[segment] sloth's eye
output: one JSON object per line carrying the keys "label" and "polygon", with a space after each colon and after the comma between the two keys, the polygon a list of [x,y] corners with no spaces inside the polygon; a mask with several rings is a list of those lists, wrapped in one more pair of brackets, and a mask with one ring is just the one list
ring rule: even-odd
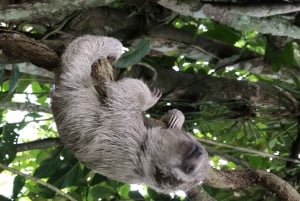
{"label": "sloth's eye", "polygon": [[187,153],[186,159],[195,158],[197,158],[201,156],[202,154],[202,149],[199,145],[195,144],[191,147],[193,148]]}

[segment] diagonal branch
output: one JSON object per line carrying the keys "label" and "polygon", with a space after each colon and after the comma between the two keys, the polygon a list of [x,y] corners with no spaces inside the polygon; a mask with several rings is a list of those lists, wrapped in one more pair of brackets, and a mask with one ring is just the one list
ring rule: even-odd
{"label": "diagonal branch", "polygon": [[279,200],[294,201],[300,201],[300,195],[290,184],[279,177],[271,173],[262,170],[256,169],[231,170],[226,170],[220,171],[215,169],[211,169],[210,174],[205,183],[206,184],[213,187],[218,188],[229,189],[227,188],[234,189],[243,188],[251,186],[260,186],[265,188],[276,194]]}
{"label": "diagonal branch", "polygon": [[1,163],[0,164],[0,168],[8,171],[21,176],[31,180],[37,183],[50,189],[63,197],[68,200],[72,201],[76,201],[76,199],[69,195],[61,191],[61,190],[54,186],[40,179],[27,174],[23,173],[20,171],[13,168],[11,168]]}

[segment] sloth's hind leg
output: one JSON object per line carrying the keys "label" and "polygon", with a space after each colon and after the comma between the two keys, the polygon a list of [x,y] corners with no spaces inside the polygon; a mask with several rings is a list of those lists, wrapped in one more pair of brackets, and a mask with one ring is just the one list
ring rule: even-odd
{"label": "sloth's hind leg", "polygon": [[161,91],[160,90],[156,88],[152,91],[150,91],[150,90],[147,86],[145,86],[149,89],[143,92],[144,94],[143,100],[141,100],[141,107],[142,111],[145,111],[150,108],[154,106],[158,101],[162,95]]}
{"label": "sloth's hind leg", "polygon": [[158,89],[154,89],[152,92],[145,83],[137,79],[127,78],[125,79],[119,80],[119,81],[108,84],[107,88],[110,93],[112,97],[110,97],[111,101],[113,101],[112,104],[118,105],[121,107],[127,107],[124,109],[131,109],[136,110],[145,111],[155,105],[160,98],[162,94]]}

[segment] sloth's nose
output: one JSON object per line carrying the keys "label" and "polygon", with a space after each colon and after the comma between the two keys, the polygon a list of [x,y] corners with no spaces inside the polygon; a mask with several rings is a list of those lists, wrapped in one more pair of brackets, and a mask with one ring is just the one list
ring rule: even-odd
{"label": "sloth's nose", "polygon": [[186,156],[182,163],[181,168],[184,173],[188,174],[192,173],[195,169],[196,166],[199,161],[198,159],[202,156],[203,152],[203,151],[202,147],[198,144],[194,143],[193,145],[192,143],[190,150],[188,151]]}

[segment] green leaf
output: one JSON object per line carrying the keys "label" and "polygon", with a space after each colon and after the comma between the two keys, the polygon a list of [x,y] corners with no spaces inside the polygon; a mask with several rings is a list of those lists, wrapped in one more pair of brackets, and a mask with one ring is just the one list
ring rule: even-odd
{"label": "green leaf", "polygon": [[277,72],[278,71],[279,71],[281,67],[290,67],[296,65],[297,65],[297,63],[294,56],[294,47],[292,42],[288,43],[287,43],[282,50],[277,50],[273,49],[273,47],[269,45],[266,46],[266,50],[265,55],[267,59],[271,62],[273,70]]}
{"label": "green leaf", "polygon": [[158,193],[154,190],[150,188],[147,189],[148,194],[152,199],[157,200],[161,198],[159,197],[161,197],[159,193]]}
{"label": "green leaf", "polygon": [[130,191],[129,193],[129,197],[133,199],[134,200],[138,200],[141,201],[146,199],[137,191]]}
{"label": "green leaf", "polygon": [[60,165],[59,166],[60,160],[60,156],[62,149],[60,146],[59,148],[55,149],[52,153],[48,158],[41,162],[40,166],[35,170],[34,175],[36,177],[40,178],[44,178],[52,176],[55,172],[56,171],[59,169]]}
{"label": "green leaf", "polygon": [[233,44],[238,41],[241,37],[241,32],[235,30],[231,28],[215,22],[216,21],[208,20],[202,20],[204,21],[204,25],[207,29],[207,31],[202,32],[201,35],[202,35],[219,40],[223,41],[230,44]]}
{"label": "green leaf", "polygon": [[22,189],[25,183],[25,178],[21,176],[17,175],[14,180],[13,191],[12,199],[13,197],[13,199],[17,198],[18,195]]}
{"label": "green leaf", "polygon": [[99,183],[107,180],[107,177],[104,176],[99,174],[95,174],[91,182],[90,181],[90,186],[93,186],[99,184]]}
{"label": "green leaf", "polygon": [[19,69],[17,65],[13,64],[12,69],[12,73],[10,78],[9,87],[9,94],[12,94],[15,90],[17,88],[17,84],[20,77],[20,74]]}
{"label": "green leaf", "polygon": [[6,164],[9,164],[16,156],[17,151],[16,149],[16,145],[19,135],[14,131],[17,130],[18,130],[18,126],[15,124],[6,124],[2,127],[0,127],[0,162],[2,162]]}
{"label": "green leaf", "polygon": [[90,191],[91,195],[93,196],[94,200],[98,200],[100,198],[106,198],[111,196],[115,196],[116,192],[115,191],[112,187],[108,186],[98,185],[94,186],[93,186]]}
{"label": "green leaf", "polygon": [[35,92],[40,93],[38,94],[36,95],[37,99],[37,102],[43,105],[47,104],[45,103],[48,97],[48,93],[41,93],[42,92],[47,91],[45,92],[49,91],[49,87],[48,87],[44,84],[39,84],[41,83],[37,82],[33,81],[35,82],[31,82],[31,86],[34,93]]}
{"label": "green leaf", "polygon": [[78,185],[80,180],[82,177],[82,170],[78,161],[72,168],[66,171],[62,171],[59,173],[63,173],[61,175],[56,175],[56,179],[58,177],[58,179],[53,182],[51,177],[48,182],[60,188],[64,188],[72,186]]}
{"label": "green leaf", "polygon": [[118,192],[121,197],[125,199],[129,198],[128,195],[130,191],[130,185],[126,184],[125,184],[120,187]]}
{"label": "green leaf", "polygon": [[144,56],[148,54],[150,49],[150,40],[148,39],[141,39],[137,45],[131,47],[128,52],[124,53],[120,59],[114,64],[115,67],[122,68],[126,68],[140,62]]}
{"label": "green leaf", "polygon": [[51,177],[52,176],[56,174],[57,172],[62,171],[65,173],[74,166],[77,162],[77,161],[74,157],[66,148],[59,147],[53,151],[50,157],[41,162],[40,166],[38,167],[34,173],[34,176],[41,178]]}

